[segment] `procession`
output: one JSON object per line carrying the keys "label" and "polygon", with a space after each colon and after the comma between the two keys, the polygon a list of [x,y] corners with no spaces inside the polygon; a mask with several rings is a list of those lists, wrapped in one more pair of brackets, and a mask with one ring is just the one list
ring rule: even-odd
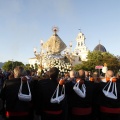
{"label": "procession", "polygon": [[38,78],[40,77],[28,75],[26,71],[22,67],[18,66],[14,70],[14,78],[9,79],[5,81],[1,90],[0,99],[0,113],[5,120],[64,120],[106,120],[104,119],[111,120],[120,120],[120,108],[119,110],[120,104],[120,78],[114,75],[113,70],[107,70],[104,76],[98,76],[97,71],[90,75],[88,71],[82,70],[76,71],[72,70],[68,73],[63,76],[59,76],[59,69],[55,67],[50,68],[49,72],[47,72],[43,79]]}
{"label": "procession", "polygon": [[[1,82],[0,102],[0,113],[1,117],[0,120],[120,120],[120,74],[118,70],[117,73],[114,73],[115,70],[109,68],[105,62],[103,66],[93,66],[97,69],[93,71],[88,71],[84,69],[79,69],[77,70],[73,69],[73,65],[78,62],[81,63],[78,56],[80,51],[76,50],[72,57],[68,50],[65,51],[66,45],[57,34],[57,30],[56,26],[53,30],[54,33],[46,43],[41,42],[41,47],[45,49],[47,53],[40,52],[40,55],[34,48],[34,53],[38,61],[39,66],[37,71],[34,72],[29,70],[25,70],[23,66],[16,66],[10,74],[6,77],[3,73],[1,68],[0,75],[1,78],[0,84]],[[78,35],[80,35],[80,41],[83,37],[84,40],[78,42],[77,47],[85,47],[84,38],[85,40],[84,34],[80,32]],[[62,51],[67,54],[62,55]],[[84,61],[85,57],[81,57]],[[72,45],[70,43],[70,48]]]}

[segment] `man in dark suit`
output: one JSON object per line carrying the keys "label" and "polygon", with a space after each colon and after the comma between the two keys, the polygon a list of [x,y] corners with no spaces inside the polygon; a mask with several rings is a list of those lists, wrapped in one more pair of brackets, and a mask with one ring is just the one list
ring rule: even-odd
{"label": "man in dark suit", "polygon": [[[105,77],[106,83],[105,81],[100,83],[99,89],[100,87],[100,93],[98,93],[99,97],[100,113],[100,120],[120,120],[120,83],[115,80],[117,80],[114,76],[114,74],[112,70],[108,70],[105,75]],[[112,86],[115,85],[114,87]],[[112,90],[113,88],[113,92]]]}
{"label": "man in dark suit", "polygon": [[[37,84],[38,86],[37,88],[36,86],[37,91],[36,96],[36,101],[35,105],[36,103],[37,114],[38,112],[41,116],[41,120],[63,120],[63,116],[64,110],[63,112],[64,99],[61,101],[58,102],[60,103],[54,102],[50,99],[53,97],[51,96],[56,97],[56,93],[55,91],[57,87],[58,85],[58,77],[59,71],[56,67],[52,67],[54,68],[51,68],[48,74],[49,74],[49,78],[48,79],[40,80],[39,80]],[[60,92],[63,86],[61,85],[59,85],[59,88]],[[53,95],[54,93],[55,92],[55,95]],[[60,93],[61,92],[57,93],[60,94]]]}
{"label": "man in dark suit", "polygon": [[[27,85],[27,78],[22,76],[26,75],[25,74],[25,69],[24,71],[23,67],[17,66],[14,70],[14,78],[10,80],[6,80],[2,89],[1,92],[0,96],[3,101],[4,104],[3,105],[4,108],[1,110],[4,111],[5,117],[6,120],[33,120],[33,116],[32,109],[31,100],[27,101],[21,100],[18,98],[19,89],[20,89],[21,82],[23,83],[22,86],[21,92],[26,95],[30,94],[31,91],[31,94],[33,94],[32,85],[33,84],[29,83]],[[30,91],[29,90],[28,86],[30,87]]]}
{"label": "man in dark suit", "polygon": [[[93,120],[92,111],[93,103],[94,87],[94,83],[89,81],[85,81],[85,72],[86,71],[82,70],[77,71],[79,72],[79,78],[76,79],[77,82],[76,83],[72,82],[72,81],[66,84],[66,90],[68,105],[68,114],[69,120]],[[74,85],[78,82],[79,82],[79,87],[78,89],[77,88],[78,87]],[[81,89],[81,94],[82,92],[81,96],[78,91],[77,91],[79,89]],[[77,89],[77,90],[76,90],[74,89]]]}

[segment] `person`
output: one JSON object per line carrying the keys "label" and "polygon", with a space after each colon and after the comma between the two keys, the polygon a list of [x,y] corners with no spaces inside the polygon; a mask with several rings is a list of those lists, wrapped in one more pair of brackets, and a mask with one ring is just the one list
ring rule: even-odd
{"label": "person", "polygon": [[120,82],[120,72],[119,70],[116,74],[117,82]]}
{"label": "person", "polygon": [[0,91],[2,87],[4,82],[5,78],[4,74],[2,73],[2,69],[0,67]]}
{"label": "person", "polygon": [[69,82],[70,81],[71,81],[75,83],[76,79],[78,76],[78,72],[74,70],[72,70],[69,72],[70,78]]}
{"label": "person", "polygon": [[96,72],[93,72],[92,78],[93,77],[95,83],[99,83],[101,80],[99,76],[98,72],[94,71]]}
{"label": "person", "polygon": [[[19,98],[19,94],[17,93],[21,93],[20,92],[24,94],[27,95],[31,92],[32,95],[33,93],[33,91],[32,84],[27,83],[27,78],[23,76],[26,74],[26,73],[23,67],[18,66],[14,68],[14,78],[9,80],[6,80],[1,91],[0,98],[1,98],[3,102],[3,106],[2,111],[4,112],[2,112],[5,118],[5,120],[33,120],[32,105],[32,100],[26,101],[24,101]],[[20,89],[21,84],[22,82],[22,87],[21,92]],[[28,86],[30,87],[30,91],[29,90]]]}
{"label": "person", "polygon": [[[50,68],[49,73],[49,78],[41,80],[39,80],[37,84],[38,86],[36,88],[37,93],[36,94],[36,103],[35,101],[36,114],[39,114],[41,116],[41,120],[63,120],[64,110],[65,98],[61,101],[58,102],[60,103],[55,102],[53,97],[55,92],[58,85],[58,81],[59,69],[55,67],[51,67],[53,68]],[[59,86],[60,92],[63,86],[61,85],[59,85]],[[56,99],[57,101],[57,98]]]}
{"label": "person", "polygon": [[10,80],[14,78],[14,75],[11,71],[11,73],[8,77],[9,81]]}
{"label": "person", "polygon": [[88,81],[89,81],[89,71],[85,71],[85,80]]}
{"label": "person", "polygon": [[120,86],[119,88],[120,84],[120,83],[115,81],[117,80],[114,76],[114,72],[112,70],[108,70],[105,75],[106,81],[98,83],[100,84],[99,89],[100,90],[98,94],[99,95],[98,99],[99,99],[100,117],[100,120],[120,120]]}
{"label": "person", "polygon": [[[72,120],[93,120],[92,111],[93,102],[94,88],[94,83],[89,81],[85,81],[85,72],[86,71],[82,70],[77,71],[79,72],[79,78],[75,79],[78,81],[76,83],[70,82],[66,84],[66,92],[68,104],[68,111],[69,109],[68,114],[69,118],[67,119]],[[81,93],[76,90],[80,89],[78,90],[82,92]],[[76,86],[79,85],[79,87]]]}
{"label": "person", "polygon": [[102,76],[104,77],[107,71],[108,70],[107,65],[108,64],[104,63],[104,67],[102,69]]}

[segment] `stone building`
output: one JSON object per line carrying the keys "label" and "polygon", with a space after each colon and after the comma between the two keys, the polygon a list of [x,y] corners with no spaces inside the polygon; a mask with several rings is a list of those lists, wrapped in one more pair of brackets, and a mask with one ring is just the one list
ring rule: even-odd
{"label": "stone building", "polygon": [[[44,49],[48,50],[50,52],[47,54],[51,54],[53,57],[56,53],[57,55],[54,56],[56,57],[61,57],[66,56],[70,61],[70,62],[73,66],[77,64],[79,64],[83,61],[87,61],[87,56],[89,51],[87,47],[86,48],[85,39],[86,41],[85,35],[81,32],[79,32],[76,38],[76,46],[73,51],[71,51],[72,46],[71,44],[69,48],[67,48],[65,44],[62,40],[57,34],[56,28],[54,32],[54,33],[48,40],[45,44],[44,46],[43,44]],[[93,50],[93,51],[95,50],[103,52],[106,52],[106,48],[102,45],[99,43]],[[35,58],[30,58],[29,60],[29,64],[34,66],[36,62],[38,65],[39,63],[39,62],[37,58],[38,57],[33,57]],[[59,45],[56,46],[55,44],[53,45],[51,45],[50,41],[55,41],[53,42]],[[54,52],[54,51],[56,47],[58,47],[59,48],[57,52],[56,50],[54,54]],[[63,53],[60,52],[64,51],[63,52]]]}
{"label": "stone building", "polygon": [[76,43],[77,41],[76,45],[75,50],[74,48],[73,54],[75,57],[74,65],[77,64],[78,64],[82,61],[87,61],[87,56],[89,51],[86,46],[85,42],[85,38],[86,39],[84,34],[82,32],[78,33],[78,34],[76,38]]}

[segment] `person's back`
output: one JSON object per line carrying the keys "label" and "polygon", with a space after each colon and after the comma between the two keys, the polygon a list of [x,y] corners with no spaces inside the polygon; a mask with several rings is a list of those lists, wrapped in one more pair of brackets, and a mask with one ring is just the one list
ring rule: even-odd
{"label": "person's back", "polygon": [[[5,84],[4,82],[4,86],[1,92],[1,97],[4,102],[5,110],[5,112],[6,120],[33,120],[31,112],[31,108],[32,110],[30,103],[31,105],[31,101],[23,101],[19,100],[18,95],[21,83],[21,79],[23,78],[21,78],[25,73],[25,72],[23,68],[24,67],[21,67],[17,66],[14,70],[14,78],[9,80],[6,80]],[[22,93],[25,94],[29,94],[28,86],[26,80],[27,82],[27,78],[24,82],[23,80],[22,89]],[[30,90],[32,94],[32,92],[31,85],[29,84],[30,86]]]}
{"label": "person's back", "polygon": [[[70,120],[90,120],[88,119],[92,120],[92,111],[93,95],[94,87],[94,83],[89,81],[85,81],[85,74],[84,70],[80,70],[78,71],[79,73],[79,78],[77,79],[77,83],[69,82],[71,83],[66,84],[66,90],[68,101],[69,112],[68,117],[69,115]],[[80,89],[81,92],[80,93],[76,90]],[[79,84],[79,87],[77,89],[77,85]],[[79,83],[78,82],[79,80]]]}
{"label": "person's back", "polygon": [[[52,103],[51,100],[52,96],[54,93],[57,87],[58,83],[57,79],[59,71],[57,68],[53,67],[54,68],[51,68],[49,72],[50,78],[42,80],[39,80],[37,90],[37,94],[36,98],[37,100],[36,104],[37,108],[37,113],[42,112],[40,113],[41,115],[41,120],[62,120],[63,118],[63,108],[64,100],[62,101],[59,102],[61,103]],[[59,86],[59,89],[63,88],[61,87],[63,86]]]}
{"label": "person's back", "polygon": [[118,82],[116,82],[116,77],[115,79],[114,74],[112,70],[108,70],[105,75],[106,82],[100,82],[100,93],[98,93],[99,95],[100,112],[102,113],[100,115],[101,119],[99,120],[120,120],[120,83]]}

